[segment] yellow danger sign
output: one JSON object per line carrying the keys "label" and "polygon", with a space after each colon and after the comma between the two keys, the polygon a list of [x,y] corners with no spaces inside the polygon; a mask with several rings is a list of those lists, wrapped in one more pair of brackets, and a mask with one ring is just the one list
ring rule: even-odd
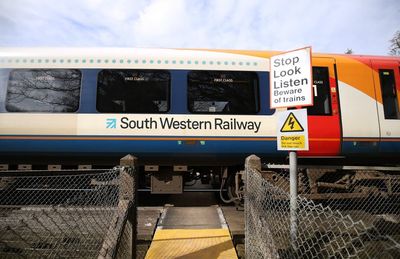
{"label": "yellow danger sign", "polygon": [[306,145],[305,135],[292,135],[290,136],[281,136],[280,140],[281,146],[281,148],[286,149],[304,149]]}
{"label": "yellow danger sign", "polygon": [[286,119],[281,129],[280,128],[280,132],[304,132],[304,128],[302,126],[299,121],[291,111],[289,115]]}
{"label": "yellow danger sign", "polygon": [[283,151],[300,151],[309,150],[308,131],[307,109],[296,109],[294,110],[277,111],[277,125],[276,129],[277,133],[277,149]]}

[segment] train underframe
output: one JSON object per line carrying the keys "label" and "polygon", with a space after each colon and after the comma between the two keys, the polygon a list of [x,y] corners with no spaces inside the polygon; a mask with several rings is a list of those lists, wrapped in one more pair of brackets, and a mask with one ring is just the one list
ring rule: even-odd
{"label": "train underframe", "polygon": [[[391,197],[400,195],[400,166],[396,165],[386,166],[343,166],[336,162],[329,166],[322,164],[300,165],[298,171],[298,191],[300,196],[314,200],[367,198],[372,196]],[[146,191],[155,194],[179,194],[186,191],[219,192],[221,200],[228,203],[242,204],[244,195],[244,182],[246,177],[243,165],[225,165],[221,166],[215,165],[208,166],[174,165],[173,166],[141,164],[139,168],[139,191]],[[38,159],[30,161],[26,160],[24,164],[16,164],[16,160],[8,160],[15,163],[0,163],[0,170],[33,170],[37,169],[44,170],[79,169],[112,168],[116,163],[107,164],[105,160],[98,164],[85,161],[79,165],[69,160],[64,164],[53,164],[49,165],[29,163]],[[289,192],[289,168],[287,164],[263,164],[262,177],[284,191]]]}
{"label": "train underframe", "polygon": [[[360,199],[390,199],[400,196],[400,167],[332,166],[321,166],[311,165],[309,166],[301,166],[298,171],[298,193],[300,197],[318,201],[330,201],[334,200],[341,201]],[[167,167],[145,166],[141,168],[140,191],[146,191],[155,194],[180,194],[184,192],[217,192],[222,202],[233,204],[239,207],[244,205],[246,173],[251,173],[243,170],[243,166],[215,166],[211,167],[199,166],[190,167],[182,166]],[[265,165],[261,172],[263,178],[286,193],[290,193],[289,170],[288,165]],[[289,195],[274,197],[280,199],[288,199]]]}
{"label": "train underframe", "polygon": [[[400,167],[371,167],[349,166],[344,166],[337,168],[333,166],[316,167],[312,166],[308,168],[303,166],[298,173],[298,192],[300,196],[314,200],[329,199],[347,199],[377,197],[388,197],[400,195]],[[267,169],[261,173],[265,179],[287,192],[289,192],[290,186],[288,177],[289,173],[287,169]]]}

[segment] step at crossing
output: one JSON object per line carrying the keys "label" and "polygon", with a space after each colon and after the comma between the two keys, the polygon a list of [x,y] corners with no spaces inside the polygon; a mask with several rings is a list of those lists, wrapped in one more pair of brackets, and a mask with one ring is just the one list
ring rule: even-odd
{"label": "step at crossing", "polygon": [[212,259],[210,258],[228,259],[237,258],[229,230],[222,212],[221,208],[217,206],[211,206],[209,207],[166,207],[163,212],[159,221],[150,247],[146,255],[146,259],[171,258],[181,258]]}

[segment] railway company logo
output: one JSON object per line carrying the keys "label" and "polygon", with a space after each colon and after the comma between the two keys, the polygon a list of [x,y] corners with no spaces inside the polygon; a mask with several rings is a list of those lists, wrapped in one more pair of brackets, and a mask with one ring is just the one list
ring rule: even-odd
{"label": "railway company logo", "polygon": [[218,117],[211,119],[200,119],[187,117],[179,118],[181,117],[161,116],[148,117],[146,116],[135,116],[135,118],[124,117],[118,118],[105,118],[105,129],[116,129],[140,131],[148,133],[148,130],[179,130],[187,132],[191,130],[195,131],[200,130],[247,131],[252,134],[256,134],[260,132],[262,122],[258,120],[244,120],[240,118],[231,118],[233,117],[223,118]]}
{"label": "railway company logo", "polygon": [[107,118],[106,121],[106,128],[113,129],[115,129],[117,124],[116,122],[118,121],[114,118]]}

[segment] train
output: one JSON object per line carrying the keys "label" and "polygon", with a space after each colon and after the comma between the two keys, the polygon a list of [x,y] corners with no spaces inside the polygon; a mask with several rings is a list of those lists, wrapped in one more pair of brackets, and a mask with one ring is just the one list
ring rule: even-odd
{"label": "train", "polygon": [[[33,167],[45,164],[58,164],[62,165],[83,164],[99,167],[118,163],[118,159],[127,154],[136,155],[142,170],[150,175],[167,175],[170,180],[178,176],[178,191],[182,189],[187,175],[209,179],[216,176],[223,177],[239,170],[248,155],[255,154],[270,163],[285,161],[287,152],[277,150],[276,110],[270,108],[270,58],[280,52],[270,51],[175,49],[98,48],[0,48],[0,166],[8,169],[21,164],[27,164]],[[308,164],[400,165],[400,57],[312,53],[313,106],[295,108],[306,108],[308,115],[309,150],[297,153]]]}

